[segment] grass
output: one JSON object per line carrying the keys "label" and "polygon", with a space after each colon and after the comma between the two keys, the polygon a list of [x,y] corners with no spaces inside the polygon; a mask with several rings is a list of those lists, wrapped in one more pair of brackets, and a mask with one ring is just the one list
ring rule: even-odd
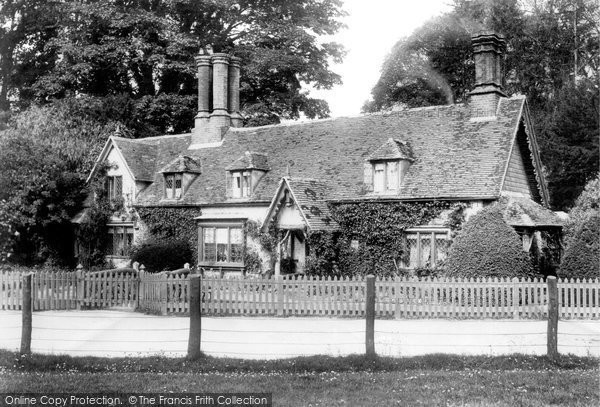
{"label": "grass", "polygon": [[0,392],[83,392],[95,392],[111,394],[134,392],[272,392],[275,406],[310,406],[436,405],[501,406],[525,405],[530,406],[563,405],[576,406],[600,405],[598,359],[562,355],[557,361],[551,361],[545,357],[518,355],[493,357],[483,356],[431,355],[407,358],[381,358],[369,359],[363,356],[333,357],[322,356],[270,361],[256,361],[208,357],[204,356],[195,360],[154,357],[142,358],[105,358],[38,355],[20,357],[14,352],[0,351]]}

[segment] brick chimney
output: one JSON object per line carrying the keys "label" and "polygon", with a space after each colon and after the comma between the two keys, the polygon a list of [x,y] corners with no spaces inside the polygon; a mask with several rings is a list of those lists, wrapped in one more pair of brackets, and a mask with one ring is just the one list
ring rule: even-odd
{"label": "brick chimney", "polygon": [[211,55],[199,55],[195,58],[197,66],[198,88],[198,112],[195,118],[195,124],[192,134],[192,142],[188,149],[198,149],[221,141],[223,136],[230,127],[242,127],[243,119],[239,111],[239,97],[240,59],[223,53],[216,53]]}
{"label": "brick chimney", "polygon": [[505,41],[503,37],[493,32],[480,32],[472,36],[472,42],[475,64],[476,76],[475,87],[469,94],[472,117],[476,118],[495,117],[497,110],[499,101],[501,97],[507,97],[503,90],[503,55],[505,48]]}

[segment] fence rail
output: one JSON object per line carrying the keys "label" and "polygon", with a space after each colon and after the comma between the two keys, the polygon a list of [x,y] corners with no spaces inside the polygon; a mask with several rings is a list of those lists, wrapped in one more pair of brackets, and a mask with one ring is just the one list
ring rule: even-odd
{"label": "fence rail", "polygon": [[[548,295],[546,283],[541,279],[466,279],[410,278],[377,278],[375,285],[375,315],[380,318],[518,318],[537,319],[546,318],[548,313]],[[365,317],[366,283],[364,277],[344,278],[333,277],[279,276],[268,278],[249,276],[244,278],[204,277],[201,281],[201,306],[203,314],[216,316],[237,315]],[[113,271],[100,272],[36,272],[33,279],[32,308],[36,310],[124,307],[163,314],[189,313],[189,277],[181,275],[137,273]],[[563,319],[589,319],[600,318],[600,280],[562,280],[558,281],[559,316]],[[3,271],[0,275],[0,309],[21,309],[22,293],[22,274]]]}

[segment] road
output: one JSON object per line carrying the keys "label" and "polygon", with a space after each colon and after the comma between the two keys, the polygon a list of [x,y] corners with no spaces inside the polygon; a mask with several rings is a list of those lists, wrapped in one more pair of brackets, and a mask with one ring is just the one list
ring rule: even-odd
{"label": "road", "polygon": [[[176,316],[155,316],[125,311],[46,311],[33,313],[32,351],[36,353],[100,356],[147,356],[151,355],[184,356],[187,349],[189,318]],[[360,319],[307,317],[277,318],[247,317],[203,317],[202,322],[202,351],[210,355],[254,359],[270,359],[309,355],[343,355],[365,353],[365,321]],[[375,338],[376,352],[383,356],[411,356],[435,353],[482,355],[498,355],[518,353],[543,355],[546,351],[546,321],[528,320],[456,320],[429,319],[425,320],[375,320]],[[570,320],[559,322],[558,348],[560,353],[600,357],[600,320]],[[21,311],[0,311],[0,349],[18,350],[20,344],[21,324]]]}

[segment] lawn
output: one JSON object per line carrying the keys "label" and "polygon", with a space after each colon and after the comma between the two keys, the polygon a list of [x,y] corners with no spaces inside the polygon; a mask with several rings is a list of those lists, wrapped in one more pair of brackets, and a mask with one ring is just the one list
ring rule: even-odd
{"label": "lawn", "polygon": [[387,358],[367,359],[361,355],[340,358],[326,357],[313,357],[274,361],[249,361],[204,357],[193,361],[182,359],[158,358],[83,358],[37,355],[20,359],[15,353],[0,351],[0,392],[83,392],[113,393],[153,392],[272,392],[275,406],[359,406],[404,405],[535,406],[556,405],[583,406],[600,405],[598,359],[563,356],[558,362],[552,362],[543,357],[518,355],[498,357],[483,357],[439,355],[397,359]]}

